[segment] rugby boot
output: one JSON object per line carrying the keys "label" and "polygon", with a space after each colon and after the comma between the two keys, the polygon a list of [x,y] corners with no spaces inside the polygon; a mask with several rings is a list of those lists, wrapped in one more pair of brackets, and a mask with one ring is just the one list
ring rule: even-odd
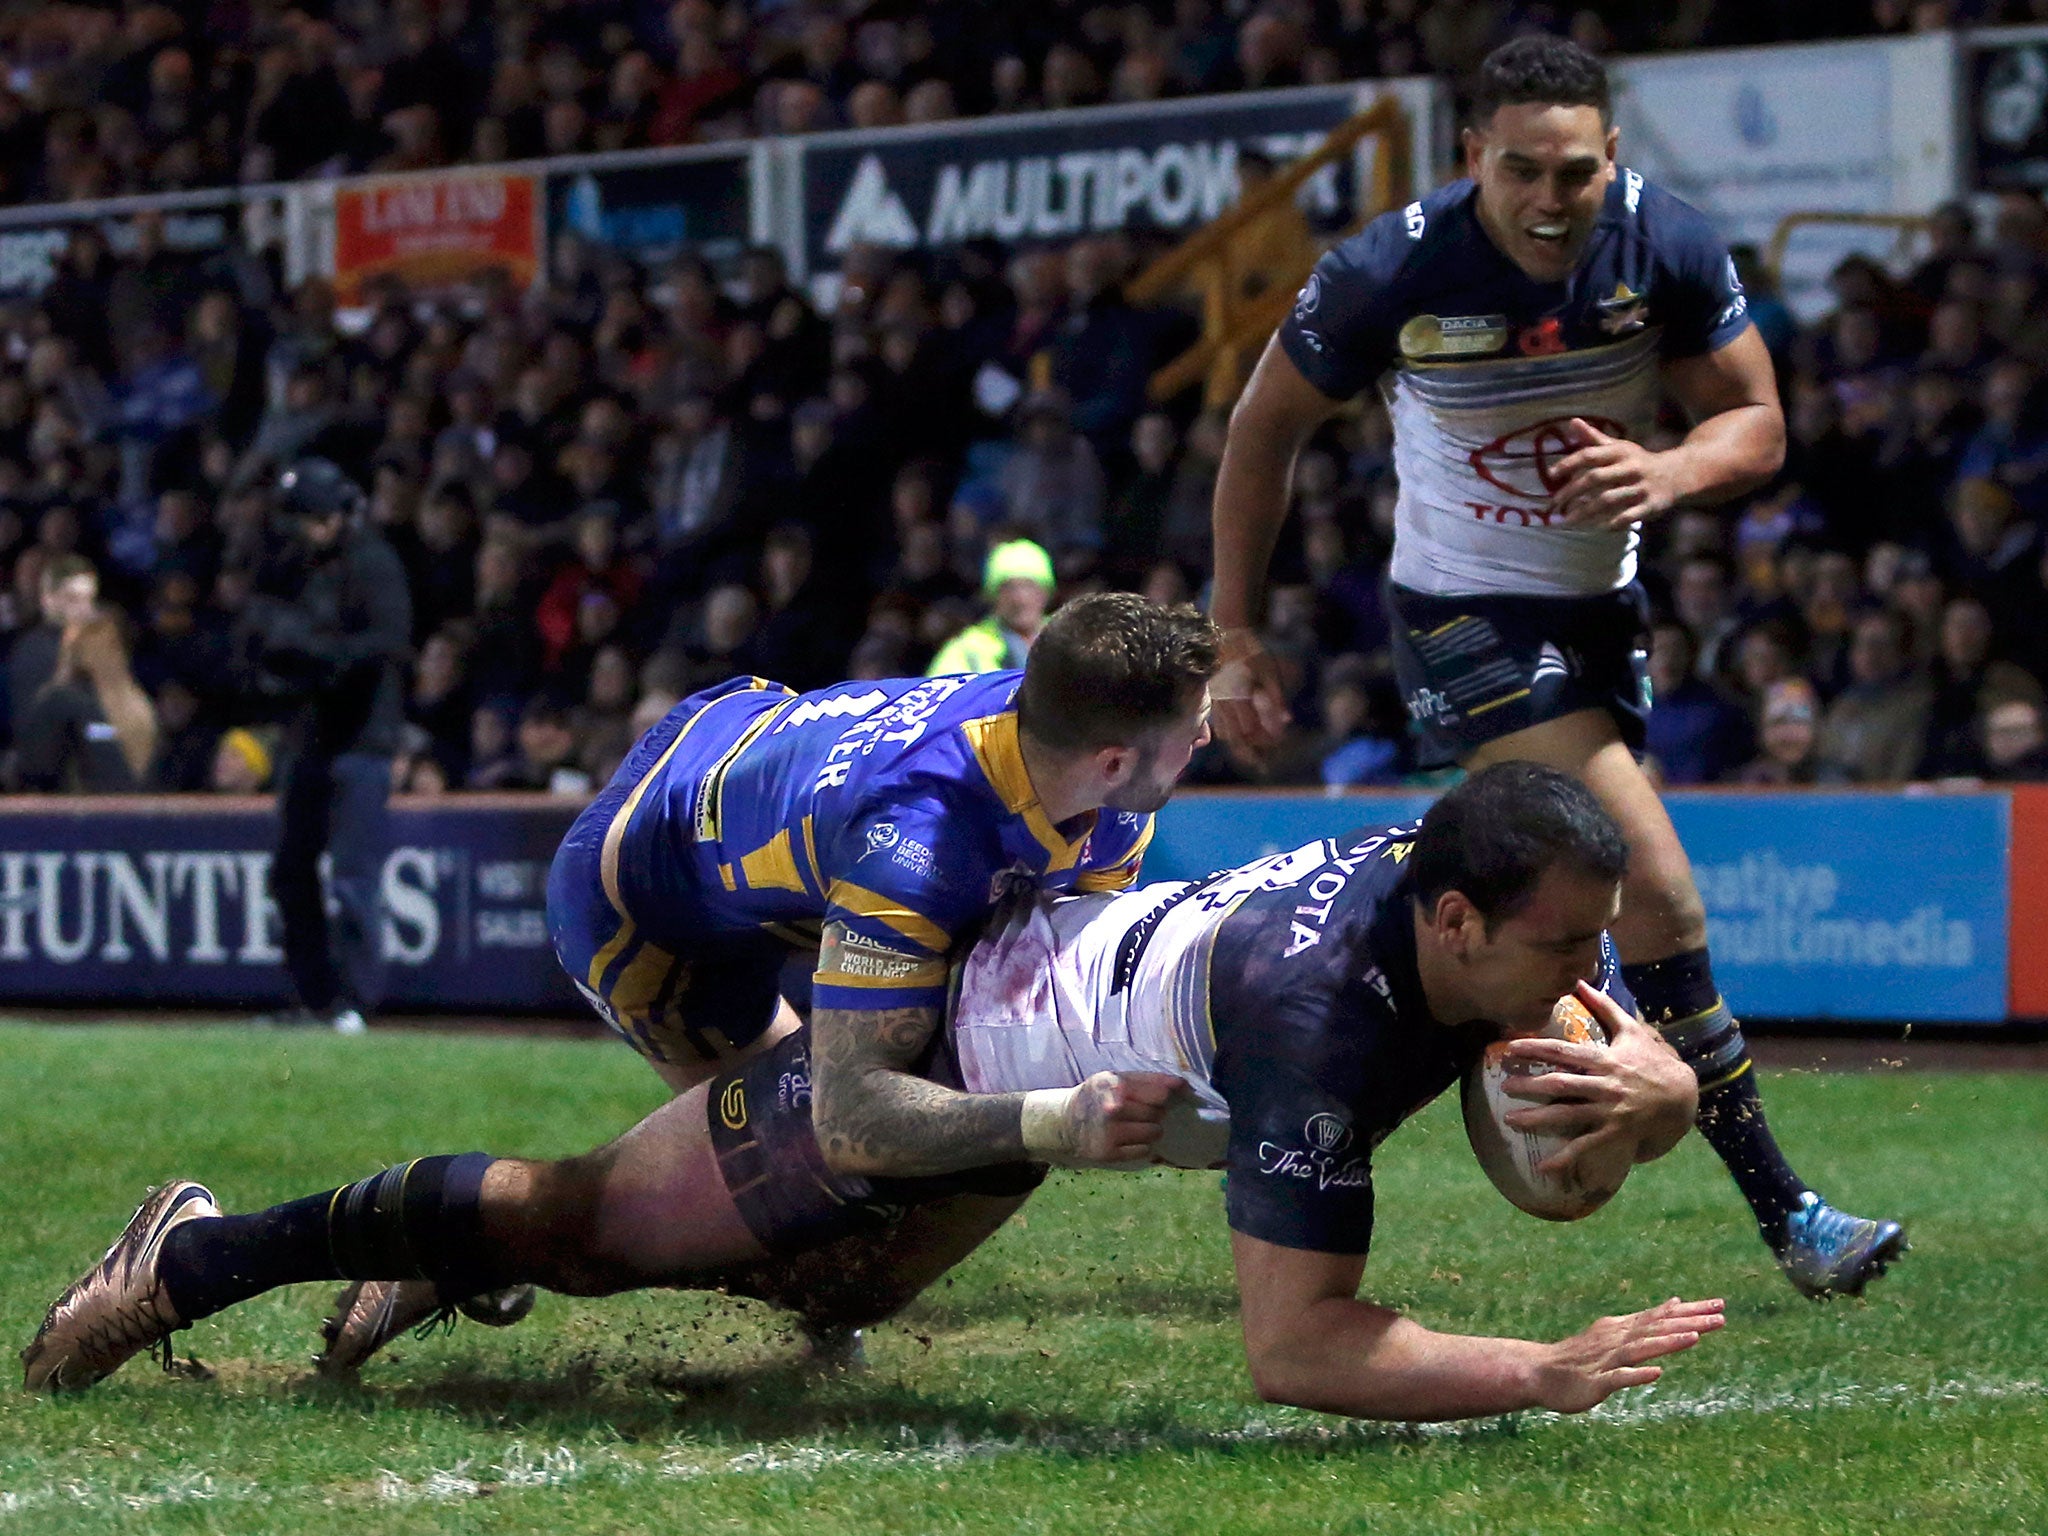
{"label": "rugby boot", "polygon": [[524,1319],[533,1308],[536,1288],[521,1284],[473,1296],[453,1305],[442,1303],[437,1285],[427,1280],[353,1282],[337,1295],[334,1314],[322,1323],[324,1348],[314,1361],[319,1375],[338,1380],[352,1379],[367,1360],[397,1335],[411,1329],[423,1334],[439,1325],[452,1326],[457,1312],[487,1326],[508,1327]]}
{"label": "rugby boot", "polygon": [[1883,1275],[1891,1262],[1908,1250],[1904,1230],[1899,1223],[1858,1217],[1837,1210],[1811,1190],[1801,1196],[1801,1208],[1787,1217],[1781,1241],[1773,1245],[1780,1265],[1794,1287],[1809,1299],[1826,1300],[1838,1295],[1860,1296],[1869,1282]]}
{"label": "rugby boot", "polygon": [[183,1222],[221,1216],[210,1190],[193,1181],[174,1181],[152,1190],[100,1262],[64,1291],[51,1306],[35,1338],[22,1353],[26,1388],[31,1391],[79,1391],[96,1384],[141,1350],[162,1346],[168,1368],[172,1333],[189,1325],[173,1309],[157,1272],[166,1235]]}

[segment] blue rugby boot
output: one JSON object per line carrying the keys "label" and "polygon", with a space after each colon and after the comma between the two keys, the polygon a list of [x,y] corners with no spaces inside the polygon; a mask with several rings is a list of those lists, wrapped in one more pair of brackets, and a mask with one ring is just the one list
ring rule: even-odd
{"label": "blue rugby boot", "polygon": [[1869,1282],[1883,1275],[1891,1262],[1908,1250],[1903,1227],[1897,1222],[1860,1218],[1835,1209],[1817,1194],[1808,1190],[1801,1198],[1801,1208],[1788,1215],[1781,1240],[1773,1245],[1780,1265],[1794,1287],[1809,1299],[1826,1300],[1838,1295],[1860,1296]]}

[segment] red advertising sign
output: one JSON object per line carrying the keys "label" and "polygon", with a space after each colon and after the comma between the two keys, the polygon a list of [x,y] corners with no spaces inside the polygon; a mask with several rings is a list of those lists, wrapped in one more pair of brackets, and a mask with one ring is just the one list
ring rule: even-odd
{"label": "red advertising sign", "polygon": [[335,203],[335,279],[337,298],[344,307],[359,304],[365,283],[386,273],[399,276],[417,292],[470,280],[496,268],[522,289],[536,278],[540,265],[539,200],[534,176],[463,174],[365,182],[337,189]]}

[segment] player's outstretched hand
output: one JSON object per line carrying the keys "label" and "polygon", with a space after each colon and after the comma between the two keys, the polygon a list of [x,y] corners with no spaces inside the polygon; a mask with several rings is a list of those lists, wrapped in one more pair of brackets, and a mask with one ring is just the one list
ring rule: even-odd
{"label": "player's outstretched hand", "polygon": [[1702,1337],[1725,1326],[1723,1300],[1684,1301],[1674,1297],[1656,1306],[1636,1313],[1602,1318],[1580,1333],[1549,1347],[1549,1358],[1538,1368],[1537,1389],[1540,1406],[1562,1414],[1588,1411],[1619,1390],[1655,1382],[1663,1370],[1650,1362],[1693,1347]]}
{"label": "player's outstretched hand", "polygon": [[1278,744],[1292,718],[1286,703],[1284,683],[1277,664],[1256,631],[1246,628],[1225,629],[1221,649],[1222,665],[1211,681],[1212,723],[1227,745],[1255,755]]}
{"label": "player's outstretched hand", "polygon": [[1538,1075],[1510,1075],[1503,1092],[1532,1104],[1509,1112],[1505,1123],[1518,1130],[1573,1138],[1538,1168],[1552,1176],[1589,1157],[1597,1161],[1605,1150],[1625,1142],[1636,1146],[1635,1161],[1649,1161],[1672,1149],[1692,1125],[1697,1111],[1697,1077],[1663,1038],[1589,983],[1581,981],[1574,992],[1609,1033],[1607,1048],[1533,1036],[1510,1041],[1503,1047],[1508,1060],[1549,1066],[1552,1070]]}
{"label": "player's outstretched hand", "polygon": [[1551,510],[1566,527],[1619,530],[1667,512],[1682,494],[1675,465],[1667,454],[1654,452],[1628,439],[1610,436],[1580,418],[1573,418],[1568,426],[1578,447],[1554,466],[1557,483],[1551,498]]}
{"label": "player's outstretched hand", "polygon": [[1169,1103],[1188,1092],[1184,1080],[1168,1073],[1102,1071],[1085,1080],[1070,1096],[1064,1118],[1069,1154],[1057,1160],[1080,1164],[1117,1164],[1149,1161],[1161,1136]]}

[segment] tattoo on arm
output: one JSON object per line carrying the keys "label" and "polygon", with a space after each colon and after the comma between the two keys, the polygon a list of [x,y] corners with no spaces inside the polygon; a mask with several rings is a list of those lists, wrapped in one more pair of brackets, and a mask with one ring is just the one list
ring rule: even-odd
{"label": "tattoo on arm", "polygon": [[1022,1157],[1021,1094],[981,1095],[958,1092],[915,1076],[909,1069],[943,1023],[938,1009],[920,1007],[870,1010],[820,1009],[813,1016],[813,1126],[828,1163],[838,1171],[855,1175],[908,1177],[952,1172]]}

